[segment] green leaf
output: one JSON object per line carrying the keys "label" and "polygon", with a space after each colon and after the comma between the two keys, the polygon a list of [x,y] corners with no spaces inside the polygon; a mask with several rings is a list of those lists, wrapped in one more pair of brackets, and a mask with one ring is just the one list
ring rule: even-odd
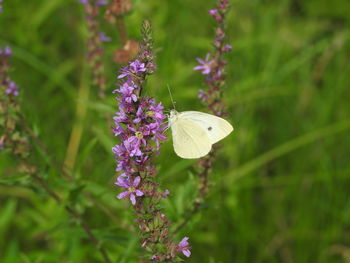
{"label": "green leaf", "polygon": [[77,186],[71,190],[69,192],[68,200],[72,203],[74,204],[77,203],[79,197],[81,193],[84,189],[87,186],[84,184]]}
{"label": "green leaf", "polygon": [[[17,206],[17,200],[15,199],[9,199],[6,203],[2,205],[0,212],[1,216],[0,217],[0,236],[3,236],[4,232],[7,230],[7,226],[11,224],[14,217]],[[3,246],[5,245],[1,239],[0,240],[0,245]]]}

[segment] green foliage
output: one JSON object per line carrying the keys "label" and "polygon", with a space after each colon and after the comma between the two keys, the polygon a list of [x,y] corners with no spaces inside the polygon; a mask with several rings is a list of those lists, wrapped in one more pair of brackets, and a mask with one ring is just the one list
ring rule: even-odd
{"label": "green foliage", "polygon": [[[324,0],[282,0],[252,1],[234,0],[229,14],[228,35],[234,50],[228,55],[228,76],[225,100],[230,112],[228,119],[236,130],[223,141],[223,148],[213,170],[209,197],[199,215],[176,237],[179,242],[184,235],[191,237],[192,257],[185,262],[272,262],[324,263],[335,262],[346,262],[350,249],[349,229],[350,225],[350,137],[350,109],[349,104],[350,60],[349,0],[330,1]],[[104,31],[113,38],[113,42],[106,44],[105,60],[108,83],[108,97],[103,101],[99,98],[97,88],[91,87],[88,101],[78,101],[78,90],[85,77],[83,70],[85,51],[86,30],[81,5],[74,0],[26,1],[4,0],[4,13],[0,14],[0,46],[8,44],[14,49],[11,76],[20,86],[22,111],[40,139],[47,145],[48,153],[36,146],[29,159],[39,165],[46,181],[58,193],[79,210],[114,262],[136,263],[141,250],[129,202],[114,198],[119,192],[113,185],[115,178],[115,163],[110,149],[116,141],[105,118],[116,110],[116,104],[111,93],[115,87],[116,75],[119,66],[112,62],[112,53],[119,44],[118,35],[114,28],[104,22]],[[17,172],[17,161],[5,153],[0,156],[0,263],[101,262],[100,256],[78,223],[33,181]],[[148,1],[134,0],[134,11],[125,19],[131,38],[140,39],[140,25],[146,18],[153,24],[158,70],[149,80],[144,92],[163,102],[168,109],[172,108],[166,85],[170,85],[178,110],[204,110],[197,96],[197,90],[203,87],[203,76],[191,69],[196,65],[195,57],[205,57],[213,35],[213,21],[206,12],[215,5],[215,1]],[[191,176],[193,161],[183,160],[174,155],[170,137],[157,158],[160,183],[172,194],[161,204],[175,225],[179,224],[196,190],[196,179]],[[75,118],[75,103],[86,103],[88,117],[82,122],[83,134],[72,183],[63,178],[53,161],[63,162],[66,154],[69,137]],[[83,195],[83,191],[88,192],[99,204]]]}

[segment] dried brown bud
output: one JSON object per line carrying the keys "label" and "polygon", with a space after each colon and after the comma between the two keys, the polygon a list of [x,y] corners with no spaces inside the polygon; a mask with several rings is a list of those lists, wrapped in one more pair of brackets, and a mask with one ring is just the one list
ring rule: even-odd
{"label": "dried brown bud", "polygon": [[120,64],[122,63],[126,63],[136,57],[139,51],[139,43],[136,41],[132,40],[128,40],[124,46],[123,47],[116,50],[114,56],[114,60],[115,62]]}
{"label": "dried brown bud", "polygon": [[141,243],[141,247],[145,248],[147,245],[147,240],[144,240],[142,244]]}
{"label": "dried brown bud", "polygon": [[113,1],[106,11],[105,16],[106,20],[110,22],[110,23],[114,23],[116,15],[117,16],[122,16],[124,15],[132,9],[132,4],[130,0],[113,0]]}

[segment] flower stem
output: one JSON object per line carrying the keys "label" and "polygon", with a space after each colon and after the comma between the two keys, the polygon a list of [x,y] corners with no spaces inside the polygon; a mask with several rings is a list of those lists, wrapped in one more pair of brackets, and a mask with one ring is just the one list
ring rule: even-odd
{"label": "flower stem", "polygon": [[76,104],[76,120],[73,126],[70,137],[66,155],[64,162],[64,167],[66,174],[73,170],[75,166],[76,158],[79,148],[84,126],[84,120],[86,116],[87,110],[87,101],[89,96],[90,88],[88,74],[88,66],[83,62],[79,91],[78,92],[78,96]]}
{"label": "flower stem", "polygon": [[119,35],[123,46],[127,43],[128,39],[125,23],[124,16],[117,16],[116,19],[116,23]]}

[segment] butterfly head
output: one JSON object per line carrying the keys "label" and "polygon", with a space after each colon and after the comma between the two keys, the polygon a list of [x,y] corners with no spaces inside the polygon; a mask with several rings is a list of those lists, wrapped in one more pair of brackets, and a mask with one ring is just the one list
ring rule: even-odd
{"label": "butterfly head", "polygon": [[176,120],[179,113],[174,109],[173,108],[170,112],[169,117],[169,122],[171,126],[171,123],[175,121]]}

